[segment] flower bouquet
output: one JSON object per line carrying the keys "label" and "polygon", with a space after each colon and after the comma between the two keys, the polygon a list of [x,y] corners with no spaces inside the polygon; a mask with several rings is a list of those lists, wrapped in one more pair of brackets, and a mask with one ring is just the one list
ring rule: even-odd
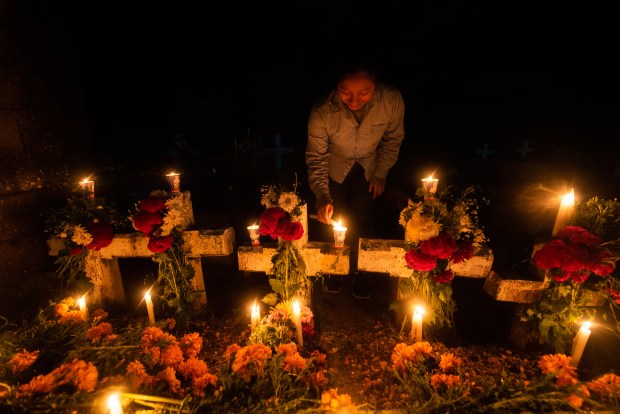
{"label": "flower bouquet", "polygon": [[85,262],[89,252],[97,251],[111,244],[115,230],[122,227],[123,219],[113,204],[107,203],[103,198],[95,198],[87,199],[81,196],[68,198],[65,206],[57,210],[51,212],[47,219],[45,232],[52,236],[48,243],[60,241],[61,247],[55,263],[58,267],[57,272],[63,283],[63,287],[76,290],[76,292],[85,292],[93,288],[93,283],[87,276],[85,272]]}
{"label": "flower bouquet", "polygon": [[405,240],[410,246],[405,255],[405,261],[412,270],[412,277],[399,280],[399,303],[393,304],[392,309],[402,310],[403,301],[413,299],[423,302],[426,308],[425,323],[439,327],[446,325],[452,326],[455,303],[452,297],[451,283],[454,275],[450,265],[457,264],[488,251],[487,244],[488,240],[478,222],[478,202],[473,196],[475,188],[470,186],[458,197],[454,197],[448,187],[437,194],[430,194],[422,187],[416,192],[417,200],[409,200],[408,206],[400,212],[399,224],[405,228]]}
{"label": "flower bouquet", "polygon": [[521,321],[536,324],[540,344],[549,346],[556,352],[569,353],[580,321],[589,320],[604,323],[609,322],[613,331],[620,333],[620,325],[617,318],[620,302],[620,282],[616,273],[616,264],[620,256],[620,203],[616,200],[602,200],[595,197],[584,203],[576,203],[574,212],[567,226],[560,230],[555,238],[536,248],[532,256],[533,264],[545,274],[545,286],[539,302],[529,305],[521,313]]}
{"label": "flower bouquet", "polygon": [[189,193],[185,192],[170,193],[162,190],[157,190],[150,193],[148,197],[135,204],[134,208],[129,217],[134,229],[144,234],[149,240],[147,248],[154,253],[153,260],[158,263],[158,273],[157,282],[161,289],[159,296],[164,302],[164,313],[174,313],[178,317],[179,327],[184,328],[184,321],[189,320],[200,293],[193,289],[192,280],[194,276],[194,269],[186,260],[184,247],[183,230],[192,224],[193,216],[189,201]]}
{"label": "flower bouquet", "polygon": [[267,208],[260,215],[259,227],[260,235],[269,236],[274,240],[278,240],[278,248],[272,259],[273,266],[270,272],[269,282],[273,292],[266,295],[262,301],[274,307],[280,301],[288,301],[297,297],[304,303],[308,302],[312,284],[306,273],[304,260],[298,249],[304,246],[294,242],[307,240],[307,214],[306,205],[299,197],[295,191],[290,192],[282,191],[281,187],[276,185],[268,185],[261,188],[261,204]]}

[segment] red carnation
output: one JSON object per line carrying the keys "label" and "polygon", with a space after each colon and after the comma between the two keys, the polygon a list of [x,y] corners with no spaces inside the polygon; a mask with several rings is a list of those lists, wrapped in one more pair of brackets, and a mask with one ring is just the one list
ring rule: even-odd
{"label": "red carnation", "polygon": [[601,244],[602,240],[597,236],[582,228],[577,226],[567,226],[558,232],[558,238],[564,239],[573,244],[579,244],[584,245],[588,247],[595,247]]}
{"label": "red carnation", "polygon": [[590,273],[586,270],[579,270],[581,271],[576,271],[570,274],[570,276],[571,280],[577,284],[581,284],[587,280]]}
{"label": "red carnation", "polygon": [[309,337],[313,337],[315,336],[315,332],[314,328],[311,324],[303,322],[302,323],[302,328],[303,336]]}
{"label": "red carnation", "polygon": [[451,258],[452,262],[456,264],[463,262],[472,258],[473,256],[473,243],[471,239],[466,239],[457,243],[458,248]]}
{"label": "red carnation", "polygon": [[134,227],[139,231],[147,235],[153,231],[153,227],[159,225],[163,223],[163,217],[160,213],[156,212],[141,211],[136,214],[132,217]]}
{"label": "red carnation", "polygon": [[571,276],[571,275],[569,272],[561,271],[559,273],[553,274],[552,278],[557,282],[564,282],[568,280]]}
{"label": "red carnation", "polygon": [[173,240],[171,236],[163,236],[165,237],[150,238],[147,246],[148,250],[154,253],[162,253],[169,249],[172,246]]}
{"label": "red carnation", "polygon": [[275,235],[287,241],[297,240],[301,238],[304,234],[303,225],[299,222],[293,222],[288,219],[281,219],[278,224],[275,230]]}
{"label": "red carnation", "polygon": [[612,300],[617,304],[620,305],[620,291],[613,289],[611,289],[611,288],[607,290],[607,292]]}
{"label": "red carnation", "polygon": [[113,235],[113,228],[111,224],[107,223],[100,222],[90,225],[88,228],[89,233],[93,236],[93,241],[86,247],[88,248],[97,251],[102,248],[106,247],[112,243]]}
{"label": "red carnation", "polygon": [[450,258],[457,248],[456,242],[448,232],[440,232],[438,236],[432,238],[421,242],[420,245],[420,250],[427,255],[442,259],[446,259]]}
{"label": "red carnation", "polygon": [[453,280],[454,274],[452,270],[448,269],[444,271],[445,272],[435,274],[434,276],[434,280],[436,284],[443,283],[449,283]]}
{"label": "red carnation", "polygon": [[280,219],[287,217],[286,211],[279,207],[266,209],[261,215],[259,221],[259,231],[261,235],[265,236],[270,235],[273,239],[277,239],[276,228]]}
{"label": "red carnation", "polygon": [[591,266],[590,270],[594,273],[599,276],[604,277],[608,276],[614,271],[615,267],[613,264],[609,263],[598,263]]}
{"label": "red carnation", "polygon": [[144,199],[140,202],[140,206],[141,210],[153,213],[158,212],[164,209],[166,201],[164,198],[154,197],[149,197]]}
{"label": "red carnation", "polygon": [[436,266],[436,257],[431,256],[424,253],[418,250],[414,249],[410,249],[405,255],[405,259],[407,263],[408,267],[418,271],[428,271],[433,270]]}

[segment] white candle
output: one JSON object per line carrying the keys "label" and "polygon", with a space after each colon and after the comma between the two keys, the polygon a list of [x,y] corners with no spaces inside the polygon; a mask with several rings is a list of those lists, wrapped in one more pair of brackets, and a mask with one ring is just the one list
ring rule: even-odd
{"label": "white candle", "polygon": [[435,178],[434,179],[432,173],[429,177],[421,179],[424,188],[427,193],[433,194],[436,192],[438,184],[438,179]]}
{"label": "white candle", "polygon": [[150,291],[147,291],[144,297],[147,308],[148,315],[150,324],[155,324],[155,319],[153,305],[150,294]]}
{"label": "white candle", "polygon": [[413,311],[412,319],[411,338],[414,338],[416,342],[422,342],[422,329],[423,315],[424,311],[421,306],[414,306]]}
{"label": "white candle", "polygon": [[166,176],[172,192],[180,192],[180,174],[175,172],[172,172],[166,175]]}
{"label": "white candle", "polygon": [[83,191],[87,191],[89,194],[89,198],[94,198],[94,181],[89,179],[90,178],[84,178],[83,180],[79,182],[80,189]]}
{"label": "white candle", "polygon": [[256,302],[252,305],[251,314],[251,328],[253,329],[258,325],[260,318],[260,310],[259,306]]}
{"label": "white candle", "polygon": [[337,247],[344,247],[344,242],[346,235],[347,227],[342,226],[340,221],[333,226],[335,245]]}
{"label": "white candle", "polygon": [[109,410],[109,414],[123,414],[122,406],[121,405],[118,394],[114,393],[109,396],[107,401]]}
{"label": "white candle", "polygon": [[87,320],[88,318],[88,309],[86,305],[85,298],[85,296],[82,296],[82,297],[78,299],[78,303],[80,310],[81,315],[84,320]]}
{"label": "white candle", "polygon": [[296,325],[297,343],[299,347],[303,347],[303,339],[302,328],[300,306],[299,302],[297,300],[293,301],[293,317],[295,325]]}
{"label": "white candle", "polygon": [[577,367],[581,358],[588,340],[591,333],[590,326],[590,322],[584,322],[578,332],[574,340],[573,345],[571,356],[570,365],[574,367]]}
{"label": "white candle", "polygon": [[260,238],[259,225],[253,224],[255,225],[248,226],[247,229],[248,230],[251,241],[251,245],[254,246],[260,245]]}
{"label": "white candle", "polygon": [[568,221],[571,217],[573,213],[574,209],[574,189],[571,189],[570,193],[565,194],[562,199],[557,215],[555,223],[553,228],[552,235],[553,237],[557,236],[558,232],[565,227]]}

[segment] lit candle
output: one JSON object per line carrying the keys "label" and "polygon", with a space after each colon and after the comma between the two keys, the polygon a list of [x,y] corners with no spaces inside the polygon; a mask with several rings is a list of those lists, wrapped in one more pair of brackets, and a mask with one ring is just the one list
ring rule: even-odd
{"label": "lit candle", "polygon": [[429,177],[421,179],[424,188],[427,193],[433,194],[436,192],[438,184],[438,179],[435,178],[434,179],[432,173]]}
{"label": "lit candle", "polygon": [[109,414],[123,414],[123,412],[119,397],[117,393],[114,393],[109,396],[107,401],[109,410]]}
{"label": "lit candle", "polygon": [[294,301],[293,302],[293,317],[295,325],[296,325],[297,343],[299,347],[303,347],[303,339],[302,328],[301,317],[300,306],[299,302],[296,300]]}
{"label": "lit candle", "polygon": [[150,324],[155,324],[155,319],[153,307],[153,303],[151,299],[150,291],[147,291],[144,297],[147,308],[148,315]]}
{"label": "lit candle", "polygon": [[94,198],[94,181],[89,179],[90,178],[84,178],[83,180],[79,182],[80,190],[84,191],[89,193],[88,194],[89,198]]}
{"label": "lit candle", "polygon": [[256,302],[252,305],[251,314],[251,328],[253,329],[258,325],[260,318],[260,310],[259,306]]}
{"label": "lit candle", "polygon": [[86,320],[88,319],[88,309],[86,305],[85,298],[85,296],[82,296],[82,297],[78,299],[78,304],[80,309],[80,313],[81,313],[83,319]]}
{"label": "lit candle", "polygon": [[570,365],[574,367],[577,367],[581,358],[588,340],[591,333],[590,327],[592,323],[588,322],[584,322],[578,332],[574,340],[573,345],[571,356]]}
{"label": "lit candle", "polygon": [[411,338],[414,338],[416,342],[422,342],[422,326],[424,309],[420,306],[414,306],[413,311],[412,319]]}
{"label": "lit candle", "polygon": [[172,172],[166,175],[166,176],[172,192],[180,192],[180,174],[175,172]]}
{"label": "lit candle", "polygon": [[571,189],[570,193],[565,194],[562,199],[557,215],[555,223],[553,228],[552,235],[553,237],[557,236],[558,232],[565,227],[568,221],[571,217],[573,213],[574,209],[574,189]]}
{"label": "lit candle", "polygon": [[255,225],[248,226],[247,229],[248,230],[251,241],[251,245],[254,246],[260,245],[260,238],[259,225],[253,224]]}
{"label": "lit candle", "polygon": [[335,244],[336,247],[344,247],[344,242],[346,234],[347,229],[348,228],[341,225],[341,222],[337,222],[333,227]]}

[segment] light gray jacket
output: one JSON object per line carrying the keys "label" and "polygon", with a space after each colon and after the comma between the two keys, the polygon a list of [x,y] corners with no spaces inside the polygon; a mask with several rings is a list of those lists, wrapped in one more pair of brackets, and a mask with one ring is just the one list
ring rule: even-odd
{"label": "light gray jacket", "polygon": [[306,152],[306,162],[308,169],[309,185],[316,197],[317,207],[332,201],[329,189],[329,178],[341,184],[356,161],[364,168],[367,181],[384,185],[389,169],[396,163],[404,135],[404,101],[399,90],[387,84],[378,83],[372,99],[366,104],[360,123],[352,112],[339,98],[336,90],[332,91],[326,98],[316,103],[311,110],[308,123],[308,138]]}

